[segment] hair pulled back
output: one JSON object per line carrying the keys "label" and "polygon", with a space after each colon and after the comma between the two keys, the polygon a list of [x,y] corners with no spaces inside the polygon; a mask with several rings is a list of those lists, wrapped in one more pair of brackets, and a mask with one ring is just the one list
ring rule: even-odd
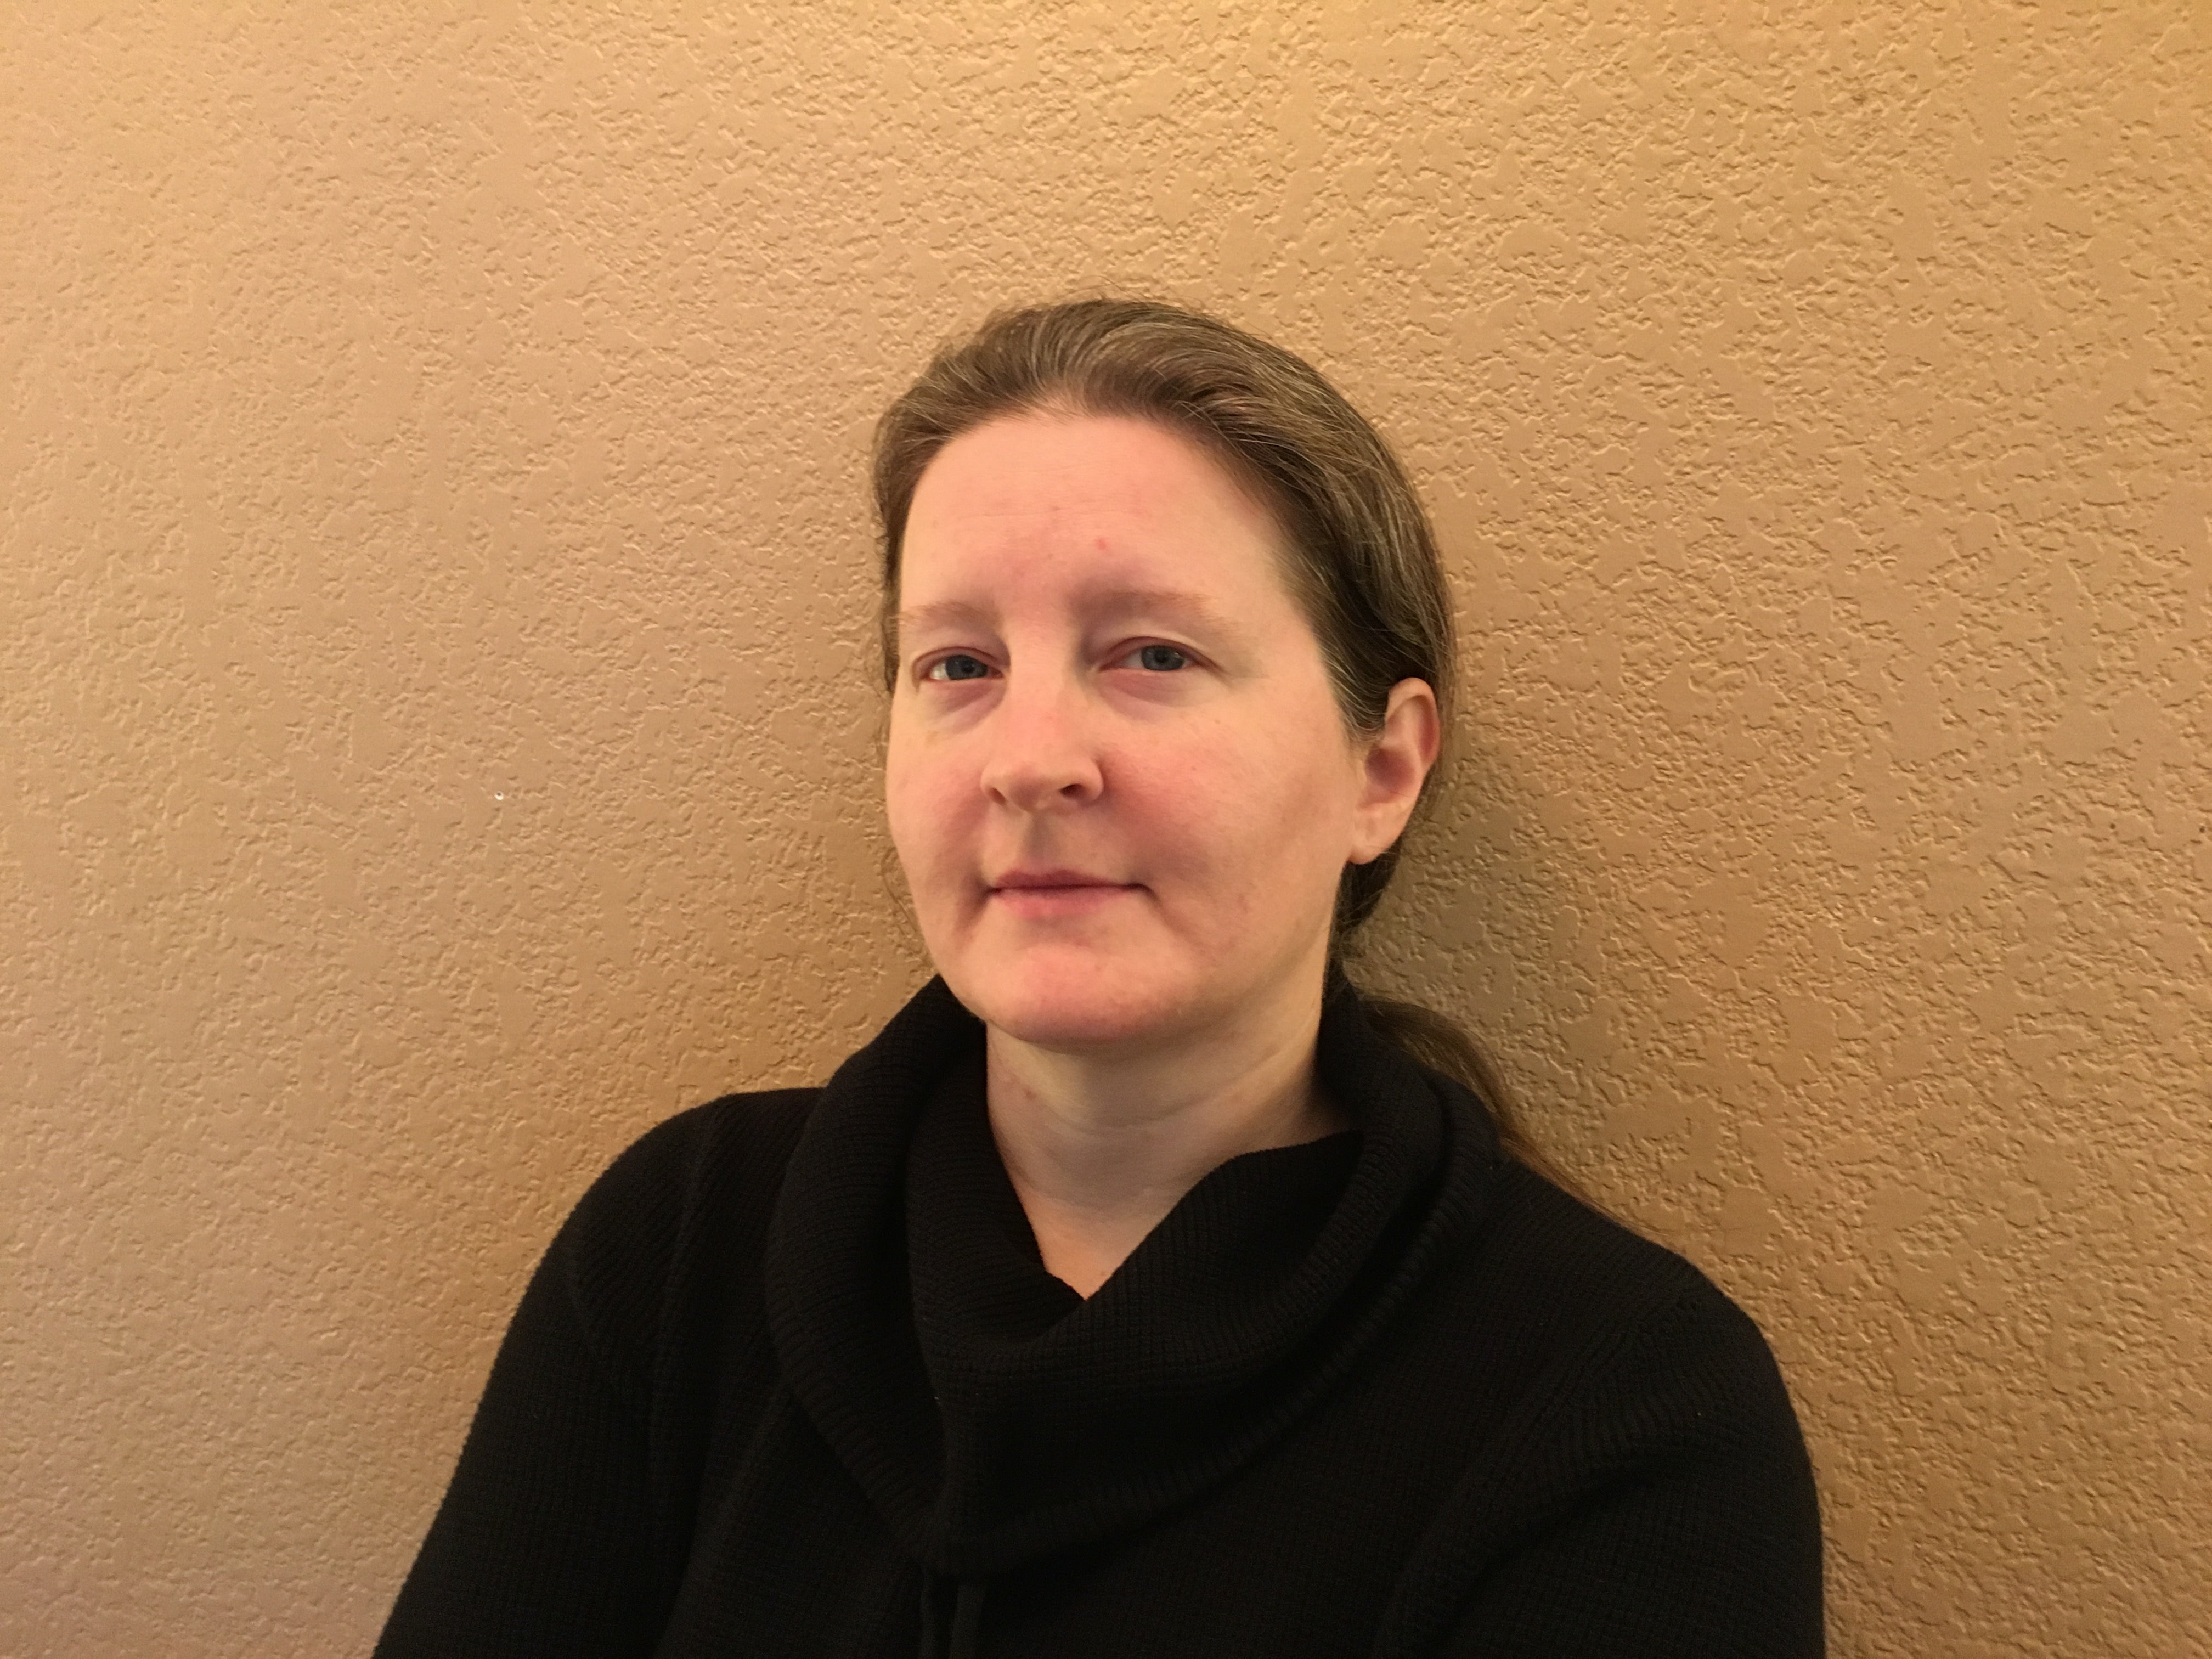
{"label": "hair pulled back", "polygon": [[[1205,314],[1155,301],[1110,298],[999,311],[970,336],[945,344],[877,423],[872,477],[882,538],[880,634],[885,686],[896,684],[901,559],[908,512],[922,473],[951,439],[997,418],[1032,412],[1146,419],[1182,434],[1213,454],[1278,517],[1291,588],[1319,641],[1346,727],[1360,738],[1380,732],[1391,688],[1407,678],[1426,681],[1435,695],[1443,731],[1450,732],[1456,653],[1450,605],[1430,522],[1396,459],[1376,431],[1316,369],[1295,355]],[[1369,999],[1386,1034],[1425,1064],[1462,1079],[1486,1099],[1510,1152],[1538,1161],[1510,1120],[1490,1066],[1457,1025],[1425,1007]],[[1373,911],[1395,872],[1401,851],[1395,843],[1372,861],[1344,866],[1336,896],[1331,952],[1336,957]]]}

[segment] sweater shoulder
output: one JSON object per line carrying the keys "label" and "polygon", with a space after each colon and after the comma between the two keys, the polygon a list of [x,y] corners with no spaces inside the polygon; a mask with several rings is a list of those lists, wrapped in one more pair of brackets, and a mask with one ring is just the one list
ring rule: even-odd
{"label": "sweater shoulder", "polygon": [[1501,1400],[1577,1393],[1627,1365],[1649,1389],[1668,1373],[1697,1380],[1700,1395],[1757,1395],[1771,1405],[1782,1386],[1771,1352],[1755,1322],[1698,1267],[1678,1253],[1641,1235],[1516,1162],[1501,1168],[1485,1221],[1459,1267],[1453,1299],[1478,1351],[1467,1356],[1483,1368]]}
{"label": "sweater shoulder", "polygon": [[1531,1291],[1547,1300],[1565,1297],[1592,1316],[1620,1316],[1683,1298],[1725,1297],[1702,1271],[1681,1255],[1651,1240],[1517,1162],[1508,1160],[1500,1168],[1482,1241],[1483,1250],[1525,1276]]}
{"label": "sweater shoulder", "polygon": [[772,1205],[789,1157],[819,1091],[802,1089],[732,1094],[678,1113],[645,1132],[614,1158],[586,1190],[562,1231],[580,1231],[598,1246],[617,1248],[684,1231],[701,1221],[700,1207],[711,1200],[749,1208],[747,1201]]}
{"label": "sweater shoulder", "polygon": [[614,1158],[583,1194],[550,1247],[544,1269],[556,1279],[610,1370],[629,1371],[659,1346],[663,1324],[687,1304],[715,1295],[717,1285],[757,1273],[785,1169],[820,1091],[802,1089],[732,1094],[678,1113],[644,1133]]}
{"label": "sweater shoulder", "polygon": [[[1583,1462],[1582,1478],[1596,1486],[1628,1466],[1684,1459],[1751,1460],[1778,1471],[1780,1486],[1810,1488],[1805,1449],[1787,1387],[1768,1342],[1755,1321],[1697,1266],[1525,1170],[1506,1179],[1501,1215],[1528,1285],[1519,1334],[1535,1336],[1518,1416],[1525,1425],[1547,1421],[1565,1462]],[[1556,1310],[1540,1314],[1528,1306],[1536,1297],[1553,1302]]]}
{"label": "sweater shoulder", "polygon": [[644,1132],[619,1153],[593,1185],[621,1188],[640,1182],[661,1182],[673,1177],[744,1181],[765,1176],[775,1182],[821,1091],[806,1088],[733,1093],[678,1112]]}
{"label": "sweater shoulder", "polygon": [[1380,1651],[1468,1653],[1504,1651],[1812,1654],[1820,1651],[1820,1550],[1817,1493],[1802,1432],[1773,1355],[1755,1322],[1696,1266],[1516,1164],[1500,1171],[1484,1223],[1460,1264],[1451,1309],[1459,1393],[1485,1406],[1485,1431],[1398,1588]]}

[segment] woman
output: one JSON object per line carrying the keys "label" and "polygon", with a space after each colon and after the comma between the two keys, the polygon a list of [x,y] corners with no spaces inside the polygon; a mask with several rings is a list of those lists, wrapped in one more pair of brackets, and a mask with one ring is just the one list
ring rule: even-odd
{"label": "woman", "polygon": [[1448,726],[1454,648],[1438,562],[1419,502],[1373,430],[1304,362],[1215,321],[1156,304],[1101,301],[1000,315],[936,359],[879,425],[889,823],[938,976],[823,1089],[733,1097],[672,1119],[617,1160],[560,1231],[517,1311],[447,1498],[386,1628],[380,1654],[869,1656],[1814,1655],[1821,1650],[1819,1526],[1809,1468],[1787,1395],[1756,1328],[1689,1265],[1600,1217],[1534,1173],[1442,1022],[1364,1000],[1335,964],[1382,891]]}

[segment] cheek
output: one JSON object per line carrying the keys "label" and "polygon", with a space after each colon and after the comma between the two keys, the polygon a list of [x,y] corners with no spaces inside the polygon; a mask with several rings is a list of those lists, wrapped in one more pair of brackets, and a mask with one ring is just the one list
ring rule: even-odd
{"label": "cheek", "polygon": [[955,794],[943,757],[931,754],[926,746],[902,739],[896,726],[886,753],[884,787],[888,827],[911,886],[919,890],[929,869],[945,857],[953,827],[952,813]]}
{"label": "cheek", "polygon": [[971,867],[975,849],[975,807],[979,802],[972,769],[963,772],[955,753],[925,741],[902,741],[895,725],[883,762],[883,809],[908,889],[918,905],[929,905],[949,887],[957,887]]}
{"label": "cheek", "polygon": [[1352,795],[1349,761],[1340,763],[1335,744],[1315,741],[1304,732],[1255,739],[1249,731],[1224,733],[1143,761],[1141,787],[1129,793],[1143,802],[1141,815],[1174,863],[1204,878],[1212,891],[1249,903],[1271,904],[1285,878],[1332,885],[1348,848]]}

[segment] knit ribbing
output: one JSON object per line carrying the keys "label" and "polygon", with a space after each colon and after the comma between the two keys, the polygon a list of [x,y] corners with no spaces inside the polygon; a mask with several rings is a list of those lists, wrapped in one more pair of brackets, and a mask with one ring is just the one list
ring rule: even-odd
{"label": "knit ribbing", "polygon": [[934,1572],[988,1575],[1135,1528],[1225,1479],[1283,1431],[1346,1366],[1468,1220],[1495,1152],[1480,1107],[1377,1041],[1350,985],[1337,980],[1324,1006],[1319,1061],[1355,1132],[1231,1159],[1200,1182],[1087,1302],[1044,1272],[992,1140],[983,1097],[982,1028],[934,984],[831,1081],[794,1155],[769,1238],[768,1302],[783,1370],[803,1407],[908,1550]]}
{"label": "knit ribbing", "polygon": [[1317,1061],[1355,1132],[1231,1160],[1206,1178],[1089,1303],[1047,1275],[988,1133],[974,1023],[933,985],[824,1091],[732,1097],[672,1119],[623,1154],[562,1225],[510,1326],[453,1482],[380,1642],[378,1659],[694,1659],[753,1652],[792,1659],[912,1659],[925,1639],[993,1659],[1464,1659],[1500,1654],[1599,1659],[1808,1659],[1821,1650],[1820,1536],[1810,1470],[1784,1388],[1755,1326],[1692,1267],[1494,1153],[1476,1102],[1374,1040],[1347,986],[1328,994]]}

